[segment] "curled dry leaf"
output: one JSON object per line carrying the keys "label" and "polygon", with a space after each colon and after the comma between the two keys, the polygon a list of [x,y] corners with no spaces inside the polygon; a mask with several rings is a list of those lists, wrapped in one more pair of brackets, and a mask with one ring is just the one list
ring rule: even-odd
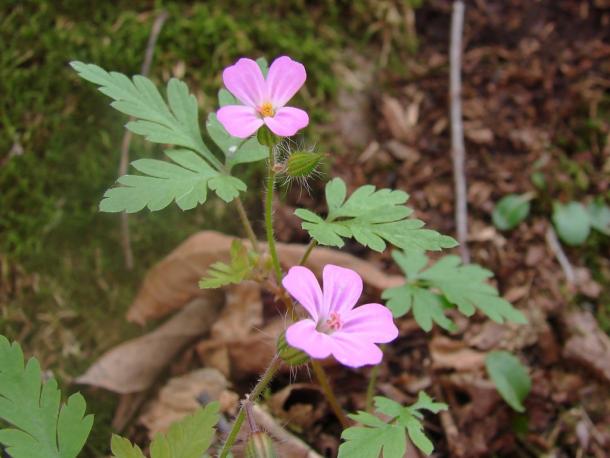
{"label": "curled dry leaf", "polygon": [[187,374],[170,379],[166,385],[160,390],[156,398],[151,400],[144,408],[138,422],[146,427],[151,438],[158,432],[165,432],[171,424],[194,412],[202,405],[214,401],[220,401],[220,411],[232,415],[236,413],[240,399],[237,394],[228,390],[229,384],[225,377],[217,369],[206,368],[196,370]]}
{"label": "curled dry leaf", "polygon": [[607,383],[610,383],[610,339],[606,333],[600,329],[594,316],[587,312],[571,312],[564,315],[562,320],[570,336],[565,345],[563,351],[564,357],[578,363],[599,377]]}
{"label": "curled dry leaf", "polygon": [[459,371],[472,371],[480,368],[484,366],[485,357],[485,353],[477,351],[467,347],[464,343],[441,336],[437,336],[432,339],[429,346],[433,364],[434,367],[440,369],[453,369]]}
{"label": "curled dry leaf", "polygon": [[[272,437],[277,456],[281,457],[300,458],[321,458],[321,456],[312,449],[304,442],[290,433],[279,424],[273,416],[257,404],[253,404],[251,410],[253,414],[254,420],[259,430],[265,431]],[[243,444],[249,432],[249,428],[243,426],[238,437],[242,446],[235,447],[235,456],[239,457],[243,456]]]}
{"label": "curled dry leaf", "polygon": [[[197,283],[206,272],[211,263],[221,260],[228,260],[230,247],[234,238],[214,231],[203,231],[190,237],[151,269],[146,276],[136,297],[128,312],[127,319],[142,324],[165,315],[181,307],[195,297],[204,295],[208,292],[198,289]],[[380,290],[403,284],[401,276],[390,276],[370,263],[351,255],[327,248],[317,248],[310,257],[306,265],[319,275],[325,264],[334,263],[358,271],[368,285]],[[277,247],[280,258],[285,267],[289,267],[297,264],[305,251],[305,245],[279,243]]]}
{"label": "curled dry leaf", "polygon": [[128,341],[108,351],[89,368],[84,375],[80,376],[76,382],[104,388],[111,391],[122,394],[132,393],[145,390],[152,385],[161,372],[180,350],[195,339],[208,332],[215,321],[223,303],[222,294],[218,292],[209,292],[204,296],[193,300],[182,310],[165,323],[151,333]]}
{"label": "curled dry leaf", "polygon": [[271,411],[275,416],[287,422],[291,425],[300,429],[307,430],[325,414],[325,404],[323,401],[324,397],[319,386],[308,383],[296,383],[287,386],[273,395],[268,403]]}

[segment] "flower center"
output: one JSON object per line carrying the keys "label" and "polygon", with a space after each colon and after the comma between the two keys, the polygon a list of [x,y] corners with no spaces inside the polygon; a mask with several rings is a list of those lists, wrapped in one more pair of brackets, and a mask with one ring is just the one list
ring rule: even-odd
{"label": "flower center", "polygon": [[264,117],[272,117],[274,114],[273,105],[269,102],[265,102],[258,108],[258,112]]}
{"label": "flower center", "polygon": [[329,316],[326,320],[321,320],[318,326],[318,331],[328,334],[340,330],[342,326],[341,318],[339,314],[335,312],[331,312]]}

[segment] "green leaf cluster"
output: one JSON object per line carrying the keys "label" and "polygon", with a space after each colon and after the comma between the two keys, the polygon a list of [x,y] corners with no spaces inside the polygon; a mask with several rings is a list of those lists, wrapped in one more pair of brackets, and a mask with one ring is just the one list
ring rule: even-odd
{"label": "green leaf cluster", "polygon": [[478,309],[494,321],[501,323],[508,321],[523,323],[527,321],[524,315],[499,295],[498,290],[486,282],[494,273],[475,264],[463,265],[459,257],[452,255],[442,257],[438,262],[426,268],[430,259],[422,252],[413,252],[409,254],[399,251],[393,251],[392,256],[406,276],[406,282],[402,286],[386,289],[382,294],[382,298],[388,301],[387,305],[392,311],[395,317],[400,317],[412,310],[415,319],[422,329],[430,331],[434,322],[446,330],[455,330],[455,324],[445,314],[447,309],[454,306],[465,316],[471,316]]}
{"label": "green leaf cluster", "polygon": [[531,389],[531,380],[526,369],[516,357],[510,353],[505,351],[494,351],[489,353],[486,357],[485,363],[487,372],[503,399],[515,410],[519,412],[524,412],[525,408],[522,403],[528,395]]}
{"label": "green leaf cluster", "polygon": [[401,405],[385,397],[374,397],[376,413],[386,416],[387,420],[383,420],[379,417],[363,411],[348,416],[364,426],[351,427],[344,430],[341,437],[345,442],[340,445],[338,458],[369,458],[382,456],[384,458],[402,458],[406,451],[406,437],[407,433],[412,443],[425,454],[430,454],[434,449],[432,442],[424,433],[422,421],[424,417],[422,411],[427,410],[435,414],[448,408],[447,404],[434,402],[425,392],[420,392],[416,403],[407,407]]}
{"label": "green leaf cluster", "polygon": [[75,458],[83,447],[90,432],[93,422],[93,415],[85,415],[86,404],[84,398],[79,393],[71,395],[65,404],[60,403],[61,393],[54,378],[43,383],[40,365],[36,359],[31,357],[25,365],[22,350],[17,343],[10,344],[6,338],[0,335],[0,418],[11,426],[0,430],[0,442],[12,458]]}
{"label": "green leaf cluster", "polygon": [[[268,152],[255,138],[244,140],[230,136],[212,113],[206,124],[209,137],[225,155],[225,163],[221,162],[210,150],[203,140],[199,125],[197,100],[188,90],[186,84],[174,78],[169,80],[166,90],[167,103],[152,81],[140,75],[136,75],[131,79],[120,73],[107,71],[95,65],[72,61],[71,66],[85,79],[98,85],[100,91],[114,100],[111,104],[117,110],[136,119],[127,122],[126,128],[154,143],[168,144],[181,147],[164,152],[172,162],[150,159],[140,159],[131,164],[144,175],[126,175],[119,178],[117,186],[106,191],[99,210],[107,212],[137,212],[146,207],[152,211],[163,209],[173,201],[184,211],[206,202],[208,188],[212,190],[225,202],[230,202],[246,189],[246,183],[229,174],[235,165],[264,159]],[[219,94],[221,104],[233,97],[226,92]]]}
{"label": "green leaf cluster", "polygon": [[[213,402],[196,412],[173,424],[166,434],[157,434],[150,445],[150,458],[201,458],[204,453],[211,445],[215,432],[215,426],[219,420],[218,410],[219,406],[217,402]],[[111,445],[111,450],[114,458],[145,458],[144,454],[139,447],[128,440],[113,434]]]}
{"label": "green leaf cluster", "polygon": [[217,288],[231,284],[238,284],[249,278],[258,264],[259,256],[255,253],[249,252],[241,240],[233,240],[230,251],[230,260],[229,264],[218,262],[212,264],[207,272],[207,276],[201,279],[198,286],[203,289]]}
{"label": "green leaf cluster", "polygon": [[437,250],[456,246],[457,242],[452,237],[444,236],[433,230],[423,229],[424,223],[418,219],[408,218],[414,210],[404,205],[408,199],[408,194],[402,191],[386,189],[377,190],[373,185],[360,186],[346,200],[347,190],[344,180],[336,178],[327,183],[325,190],[328,212],[325,219],[306,209],[298,209],[294,212],[302,221],[302,228],[309,232],[310,236],[322,245],[341,247],[345,244],[343,238],[353,238],[362,245],[379,252],[384,251],[387,242],[405,250]]}

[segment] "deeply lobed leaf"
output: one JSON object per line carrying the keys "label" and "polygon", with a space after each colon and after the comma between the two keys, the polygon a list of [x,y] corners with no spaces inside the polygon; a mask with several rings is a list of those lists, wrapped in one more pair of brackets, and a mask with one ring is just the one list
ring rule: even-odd
{"label": "deeply lobed leaf", "polygon": [[450,237],[444,236],[433,230],[423,229],[424,223],[416,219],[406,219],[412,214],[412,210],[404,205],[409,197],[405,192],[386,189],[377,190],[373,185],[366,185],[359,188],[346,199],[347,191],[344,181],[337,177],[326,184],[326,198],[329,212],[325,219],[308,210],[298,208],[294,213],[303,220],[302,226],[319,244],[340,247],[344,245],[344,238],[353,238],[364,246],[380,252],[386,248],[387,242],[405,250],[417,249],[422,250],[438,250],[457,246],[455,240]]}
{"label": "deeply lobed leaf", "polygon": [[463,315],[470,316],[478,309],[494,321],[501,323],[508,321],[519,323],[527,322],[525,316],[499,295],[497,289],[485,282],[493,273],[475,264],[462,265],[460,258],[452,255],[443,257],[427,269],[428,259],[424,253],[418,252],[408,254],[395,250],[392,255],[405,274],[407,282],[402,286],[386,289],[382,294],[382,298],[388,300],[387,304],[397,318],[413,310],[415,319],[423,330],[429,331],[434,323],[448,330],[454,329],[454,324],[445,314],[445,309],[455,306]]}
{"label": "deeply lobed leaf", "polygon": [[344,441],[339,448],[339,458],[360,458],[379,457],[381,453],[384,458],[402,458],[406,451],[406,439],[405,432],[416,447],[426,454],[430,454],[434,448],[432,443],[423,431],[423,417],[422,410],[427,410],[433,413],[448,409],[446,404],[434,402],[425,392],[420,392],[416,403],[411,406],[403,406],[392,400],[384,397],[375,397],[375,411],[389,419],[385,421],[372,414],[362,411],[348,416],[365,427],[356,426],[345,429],[341,436]]}
{"label": "deeply lobed leaf", "polygon": [[201,289],[217,288],[231,284],[237,284],[247,279],[255,268],[258,262],[258,256],[248,252],[247,248],[243,244],[242,240],[236,240],[232,242],[230,253],[230,263],[217,262],[211,265],[207,272],[207,276],[200,280],[199,285]]}
{"label": "deeply lobed leaf", "polygon": [[93,415],[85,415],[85,399],[78,393],[70,396],[65,404],[61,405],[60,400],[61,395],[54,378],[42,384],[42,375],[37,359],[31,358],[25,366],[22,350],[17,343],[10,344],[4,336],[0,336],[0,418],[12,426],[0,431],[0,443],[4,445],[8,453],[14,458],[75,458],[84,445],[93,424]]}

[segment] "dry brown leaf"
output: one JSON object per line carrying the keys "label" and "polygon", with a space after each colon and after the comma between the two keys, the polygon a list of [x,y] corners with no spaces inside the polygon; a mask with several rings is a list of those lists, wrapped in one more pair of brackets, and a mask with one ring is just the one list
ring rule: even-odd
{"label": "dry brown leaf", "polygon": [[208,332],[217,317],[223,302],[221,292],[209,292],[206,296],[198,298],[189,303],[184,309],[158,328],[150,333],[128,341],[108,351],[89,368],[84,375],[80,376],[76,382],[104,388],[111,391],[122,394],[132,393],[145,390],[151,386],[162,371],[181,349],[194,339]]}
{"label": "dry brown leaf", "polygon": [[288,422],[289,424],[307,430],[325,414],[325,403],[322,402],[324,398],[318,385],[306,383],[296,383],[287,386],[273,395],[268,402],[271,412],[277,417]]}
{"label": "dry brown leaf", "polygon": [[[146,276],[136,297],[128,312],[127,319],[142,324],[150,320],[164,316],[198,296],[206,296],[210,291],[198,289],[198,282],[205,273],[211,263],[221,260],[228,260],[230,244],[236,238],[213,231],[203,231],[190,237],[151,269]],[[351,255],[327,248],[316,248],[306,263],[316,274],[320,274],[324,265],[332,263],[358,271],[368,285],[380,290],[402,284],[402,277],[388,275],[370,263]],[[305,245],[279,243],[277,249],[283,265],[289,267],[297,264],[306,249]]]}
{"label": "dry brown leaf", "polygon": [[232,415],[236,413],[240,399],[237,394],[228,390],[229,384],[225,377],[217,370],[210,368],[203,368],[178,377],[172,378],[159,392],[156,398],[149,402],[144,408],[143,412],[138,421],[148,429],[148,433],[151,438],[158,432],[165,432],[171,424],[194,412],[204,404],[214,401],[220,401],[220,411]]}
{"label": "dry brown leaf", "polygon": [[564,357],[580,364],[610,384],[610,337],[600,329],[594,316],[588,312],[581,311],[568,313],[563,316],[563,321],[568,332],[571,336],[567,341],[564,347],[563,352]]}
{"label": "dry brown leaf", "polygon": [[453,369],[459,371],[470,371],[478,369],[484,366],[485,357],[485,353],[477,351],[467,347],[464,343],[441,336],[436,336],[431,341],[429,345],[433,366],[439,369]]}
{"label": "dry brown leaf", "polygon": [[[323,458],[304,442],[284,429],[269,413],[257,404],[252,404],[251,409],[257,428],[262,431],[266,431],[272,438],[277,456],[281,457],[300,458]],[[243,427],[238,436],[238,440],[242,441],[233,450],[235,458],[243,457],[243,443],[246,439],[250,431],[247,427]]]}

